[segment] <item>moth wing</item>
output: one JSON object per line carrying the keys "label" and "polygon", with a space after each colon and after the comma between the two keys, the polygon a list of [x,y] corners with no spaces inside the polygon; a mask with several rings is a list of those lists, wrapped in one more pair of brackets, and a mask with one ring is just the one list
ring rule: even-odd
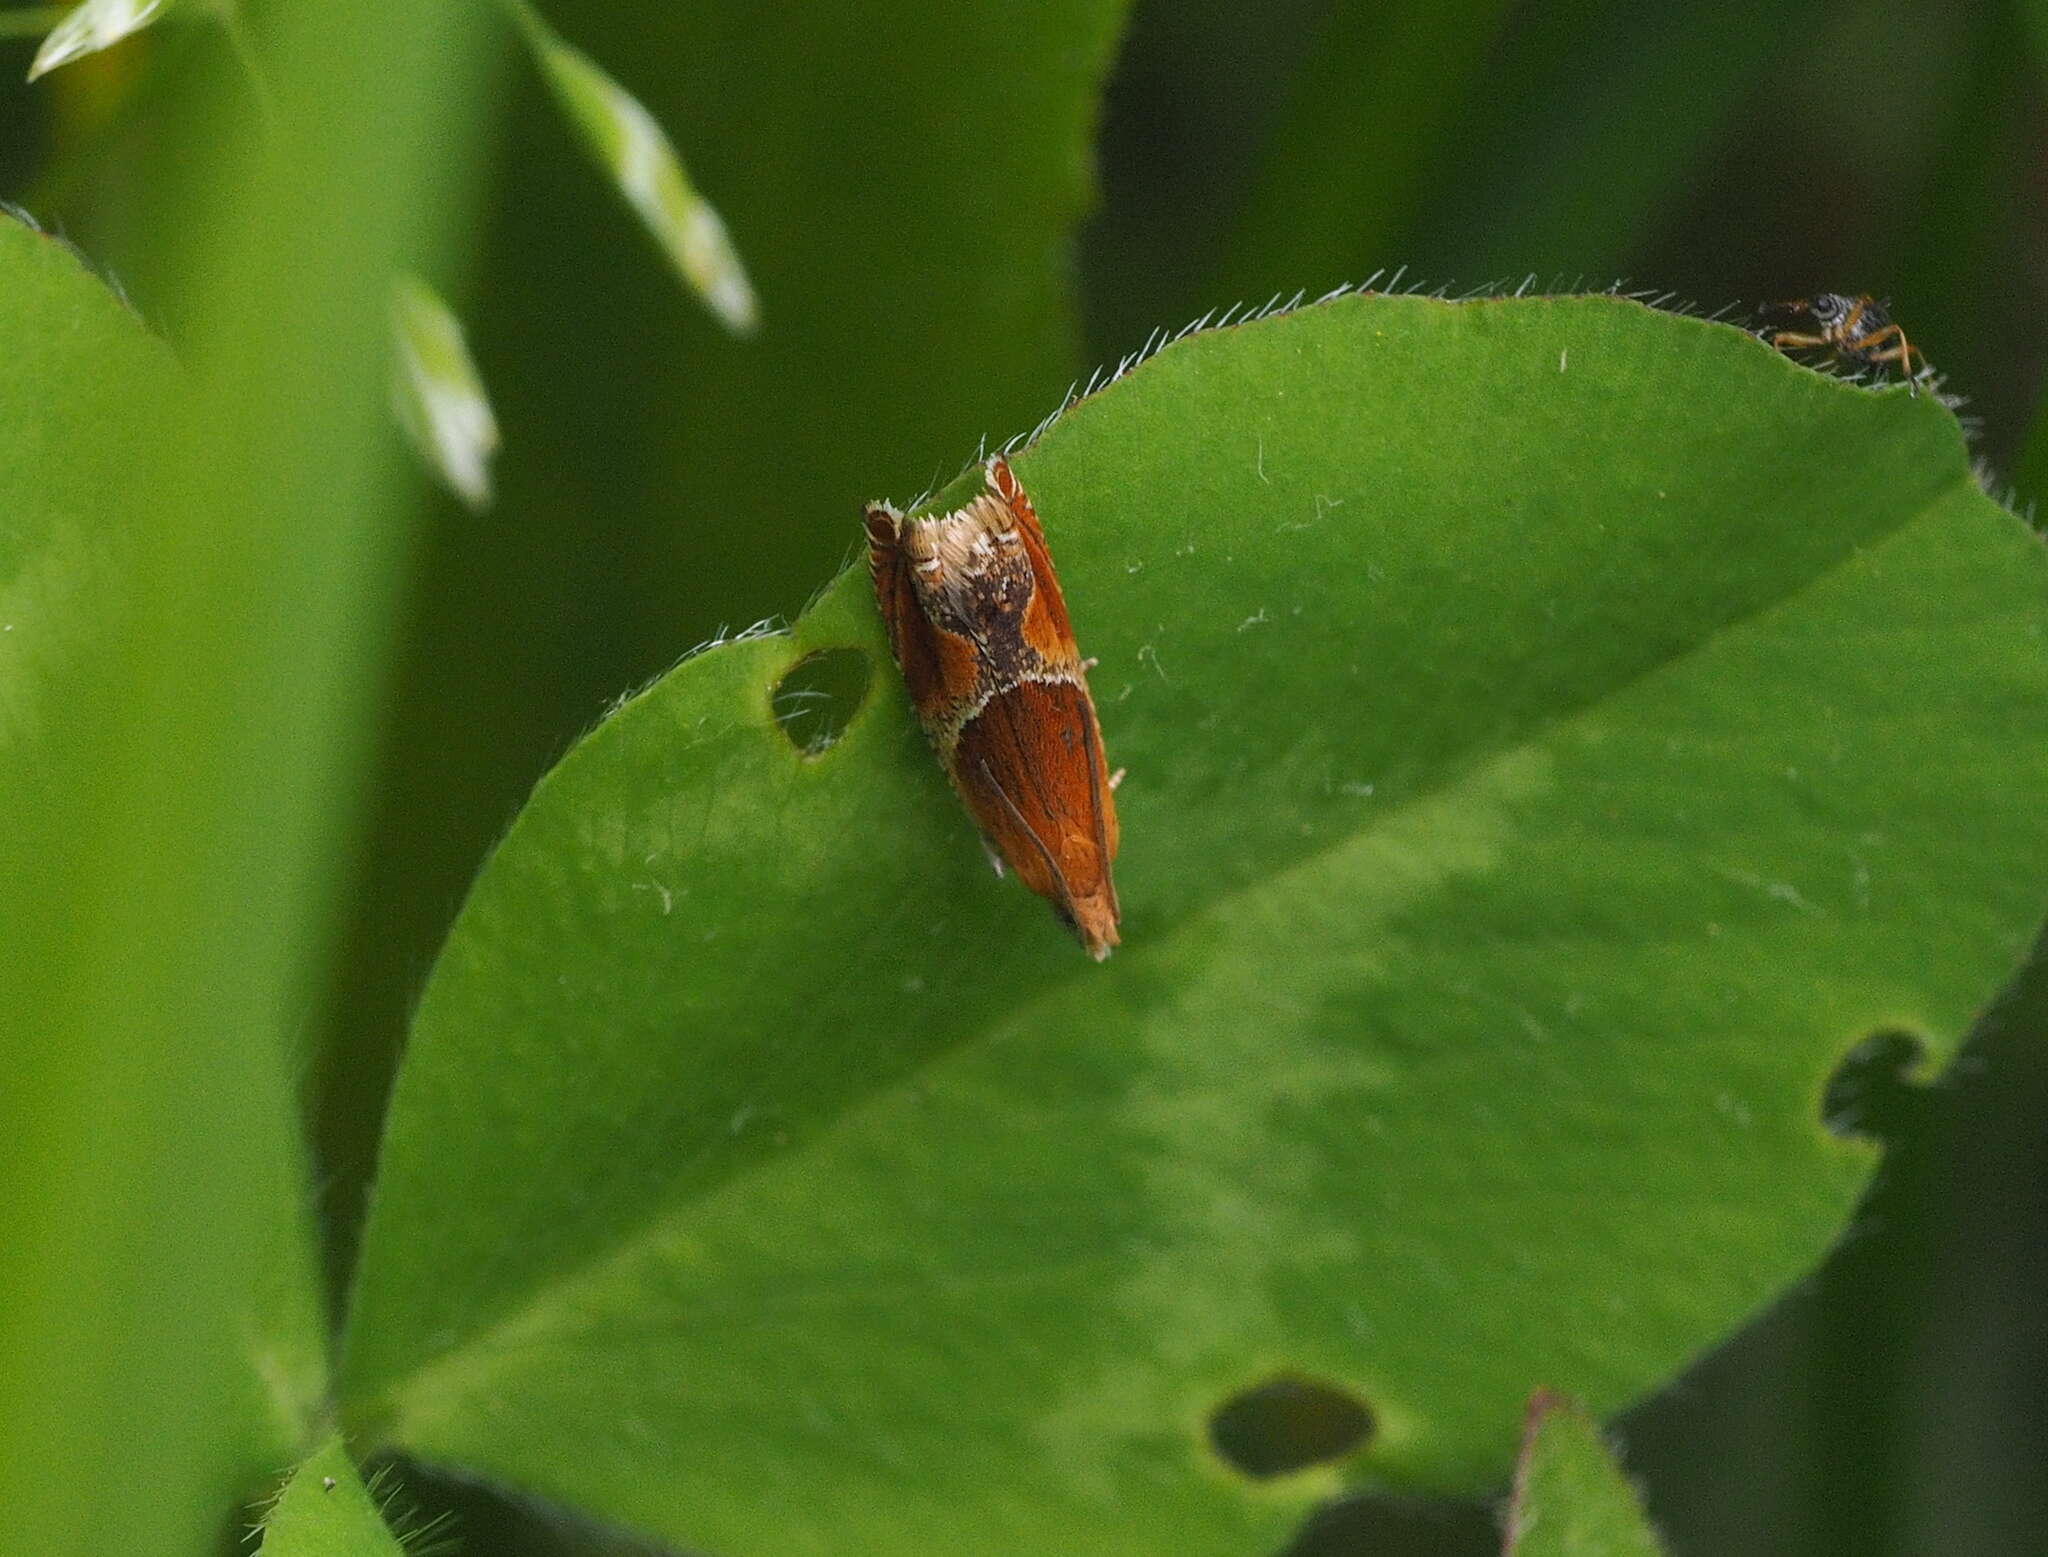
{"label": "moth wing", "polygon": [[1017,529],[1034,576],[1037,602],[1053,635],[1075,656],[1071,623],[1040,521],[1031,502],[1005,460],[999,457],[990,462],[989,484]]}
{"label": "moth wing", "polygon": [[922,715],[941,682],[939,652],[931,626],[916,595],[909,556],[901,541],[901,516],[882,505],[870,506],[864,520],[868,540],[871,577],[879,611],[894,655],[916,708]]}
{"label": "moth wing", "polygon": [[[1046,657],[1054,662],[1070,661],[1084,679],[1070,621],[1041,524],[1031,502],[1006,460],[999,456],[989,461],[988,480],[992,491],[1004,505],[1017,529],[1033,571],[1038,605],[1044,609],[1047,624],[1065,653]],[[1120,832],[1097,718],[1092,699],[1083,692],[1084,739],[1088,742],[1097,845],[1105,865],[1116,858],[1120,845]]]}
{"label": "moth wing", "polygon": [[1095,800],[1096,840],[1105,869],[1104,874],[1113,907],[1116,902],[1113,884],[1109,880],[1107,865],[1116,859],[1120,848],[1120,827],[1103,748],[1099,724],[1091,697],[1085,697],[1086,736],[1091,746],[1091,783]]}

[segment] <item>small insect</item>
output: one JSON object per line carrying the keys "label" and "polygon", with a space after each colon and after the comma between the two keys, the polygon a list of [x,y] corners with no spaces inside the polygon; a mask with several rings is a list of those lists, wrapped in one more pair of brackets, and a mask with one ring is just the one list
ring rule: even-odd
{"label": "small insect", "polygon": [[[1901,327],[1890,318],[1888,300],[1877,300],[1867,295],[1851,296],[1823,292],[1814,297],[1775,305],[1775,311],[1809,318],[1815,328],[1811,332],[1774,328],[1763,331],[1763,338],[1779,350],[1826,349],[1843,361],[1881,370],[1888,363],[1898,363],[1911,390],[1917,393],[1919,379],[1930,369],[1925,356],[1910,344]],[[1916,355],[1922,366],[1917,374],[1912,367]]]}
{"label": "small insect", "polygon": [[1061,591],[1033,505],[1000,455],[985,466],[986,490],[962,508],[937,516],[907,518],[888,504],[871,504],[864,513],[873,583],[884,624],[922,726],[959,796],[978,826],[998,876],[1008,864],[1028,887],[1043,896],[1098,962],[1118,943],[1119,905],[1110,873],[1120,842],[1112,791],[1122,776],[1108,773],[1098,720]]}

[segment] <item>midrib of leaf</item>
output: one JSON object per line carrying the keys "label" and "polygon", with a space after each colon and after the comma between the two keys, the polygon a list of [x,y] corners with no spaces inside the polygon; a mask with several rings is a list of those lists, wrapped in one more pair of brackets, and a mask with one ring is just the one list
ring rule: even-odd
{"label": "midrib of leaf", "polygon": [[[1518,755],[1534,755],[1582,717],[1662,675],[1670,674],[1702,652],[1787,610],[1833,578],[1848,561],[1890,543],[1925,522],[1938,522],[1951,504],[1977,491],[1965,473],[1940,486],[1927,501],[1889,526],[1829,557],[1826,565],[1739,611],[1693,639],[1490,743],[1481,742],[1445,764],[1402,800],[1254,881],[1212,894],[1156,938],[1207,934],[1239,920],[1252,899],[1286,895],[1287,885],[1326,870],[1341,854],[1369,853],[1387,837],[1413,828],[1416,816],[1498,787],[1488,778]],[[614,1240],[534,1290],[529,1299],[414,1369],[383,1392],[375,1432],[401,1444],[411,1441],[407,1425],[434,1419],[437,1405],[453,1407],[491,1379],[494,1365],[521,1356],[523,1339],[548,1335],[559,1316],[589,1309],[582,1295],[607,1291],[613,1270],[627,1269],[683,1232],[687,1218],[741,1190],[766,1171],[786,1169],[787,1156],[752,1159],[645,1218],[638,1231]],[[939,1071],[971,1041],[1032,1027],[1034,1018],[1065,1000],[1076,986],[1099,973],[1077,962],[1075,971],[1041,987],[1029,1000],[986,1027],[963,1030],[935,1052],[919,1074]],[[811,1151],[860,1126],[874,1108],[887,1104],[907,1078],[896,1078],[819,1129],[805,1144]],[[1041,1266],[1036,1272],[987,1273],[956,1278],[948,1285],[966,1289],[1057,1274]],[[879,1290],[873,1282],[811,1294],[806,1306],[827,1306]],[[849,571],[826,590],[826,600],[857,584]],[[1866,1153],[1865,1144],[1837,1142],[1843,1152]],[[750,1292],[747,1306],[759,1312],[760,1295]],[[1070,1264],[1081,1269],[1094,1259],[1083,1255]],[[1119,956],[1143,955],[1143,947],[1126,948]],[[1844,393],[1868,393],[1845,383]]]}

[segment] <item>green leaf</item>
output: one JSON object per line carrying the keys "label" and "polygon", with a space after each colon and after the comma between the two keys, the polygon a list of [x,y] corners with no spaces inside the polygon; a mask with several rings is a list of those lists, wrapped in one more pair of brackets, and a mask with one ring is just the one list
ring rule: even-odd
{"label": "green leaf", "polygon": [[31,81],[80,57],[111,47],[156,20],[163,12],[168,0],[83,0],[49,32],[33,60],[27,77]]}
{"label": "green leaf", "polygon": [[0,467],[0,736],[0,781],[6,814],[19,819],[45,777],[35,748],[69,692],[66,685],[92,632],[92,591],[100,586],[106,554],[117,542],[101,518],[120,501],[125,464],[160,436],[184,408],[186,386],[169,351],[88,271],[76,251],[9,214],[0,215],[0,262],[6,277],[0,300],[0,343],[11,370],[0,378],[0,418],[10,445]]}
{"label": "green leaf", "polygon": [[1597,1424],[1574,1404],[1540,1392],[1532,1402],[1507,1515],[1506,1557],[1661,1557],[1663,1547],[1647,1522],[1633,1490],[1602,1439]]}
{"label": "green leaf", "polygon": [[[1873,1029],[1909,1029],[1941,1057],[2018,959],[2040,915],[2048,816],[2011,800],[2048,782],[2042,549],[1973,484],[1957,427],[1931,397],[1869,392],[1805,371],[1741,333],[1604,297],[1476,303],[1354,297],[1182,342],[1071,412],[1017,460],[1060,560],[1122,788],[1124,951],[1095,967],[1014,882],[993,880],[903,701],[859,570],[841,576],[792,630],[703,653],[619,710],[546,778],[479,880],[424,993],[392,1111],[347,1341],[345,1411],[374,1439],[709,1553],[949,1550],[1244,1551],[1340,1474],[1320,1466],[1253,1492],[1206,1448],[1209,1413],[1276,1375],[1347,1393],[1377,1424],[1349,1472],[1388,1482],[1476,1488],[1505,1468],[1529,1390],[1546,1381],[1605,1411],[1644,1393],[1765,1304],[1836,1238],[1873,1162],[1819,1120],[1830,1070]],[[834,746],[805,756],[771,712],[791,665],[835,648],[868,657],[872,688]]]}
{"label": "green leaf", "polygon": [[339,1437],[334,1437],[292,1474],[263,1520],[260,1550],[264,1557],[403,1557],[404,1549],[387,1524],[370,1488],[364,1484]]}
{"label": "green leaf", "polygon": [[642,104],[584,54],[562,40],[525,0],[508,1],[558,102],[599,163],[663,249],[685,282],[731,332],[750,335],[760,323],[757,299],[720,215],[692,184],[667,133]]}
{"label": "green leaf", "polygon": [[396,415],[420,456],[448,488],[473,510],[487,509],[491,500],[490,461],[499,446],[499,431],[480,376],[469,353],[461,323],[445,302],[419,278],[406,276],[394,283],[392,308],[395,349],[392,393]]}
{"label": "green leaf", "polygon": [[225,134],[232,104],[196,102],[209,154],[177,170],[189,291],[167,300],[189,376],[62,249],[10,222],[1,223],[0,584],[22,645],[0,669],[9,740],[0,768],[0,1143],[0,1495],[10,1548],[58,1557],[117,1551],[193,1557],[211,1553],[251,1492],[307,1447],[324,1400],[323,1321],[291,1079],[292,1041],[318,988],[356,790],[374,728],[366,703],[399,579],[406,519],[386,405],[389,277],[437,230],[474,116],[482,28],[470,8],[372,4],[287,9],[273,32],[279,119],[266,136]]}
{"label": "green leaf", "polygon": [[[9,217],[0,221],[0,623],[0,1046],[8,1079],[0,1098],[0,1296],[0,1498],[12,1543],[42,1553],[192,1550],[267,1467],[292,1454],[327,1381],[305,1183],[281,1053],[207,1022],[186,1030],[159,952],[211,941],[215,926],[190,922],[195,900],[161,870],[170,783],[127,768],[129,725],[185,718],[198,687],[110,686],[139,611],[155,532],[130,526],[139,474],[192,433],[188,386],[168,352],[64,245]],[[147,856],[123,848],[124,822],[151,833]],[[165,492],[150,486],[147,500],[161,521]]]}

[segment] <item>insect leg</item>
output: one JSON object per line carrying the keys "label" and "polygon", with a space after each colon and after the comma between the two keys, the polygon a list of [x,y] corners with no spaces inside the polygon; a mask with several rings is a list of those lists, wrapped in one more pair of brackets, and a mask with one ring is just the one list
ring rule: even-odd
{"label": "insect leg", "polygon": [[[1895,323],[1873,332],[1867,339],[1858,343],[1858,354],[1875,366],[1895,362],[1901,366],[1911,392],[1917,394],[1917,379],[1913,373],[1912,360],[1918,351],[1909,342],[1901,327]],[[1880,342],[1891,342],[1881,350],[1876,349]]]}
{"label": "insect leg", "polygon": [[1833,343],[1825,336],[1786,330],[1773,330],[1765,337],[1769,344],[1779,350],[1829,347]]}

